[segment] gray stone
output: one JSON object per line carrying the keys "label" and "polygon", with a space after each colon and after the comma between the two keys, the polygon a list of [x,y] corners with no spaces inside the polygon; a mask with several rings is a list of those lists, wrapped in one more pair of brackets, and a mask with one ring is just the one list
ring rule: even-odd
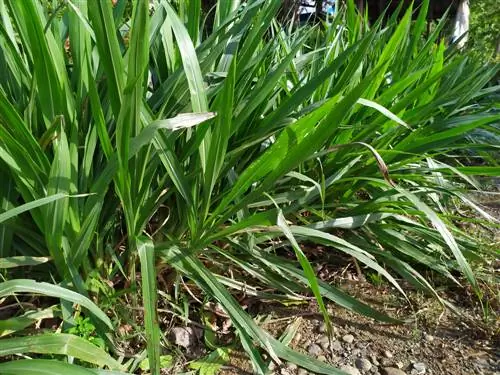
{"label": "gray stone", "polygon": [[379,361],[378,361],[376,356],[372,354],[370,357],[370,359],[373,365],[378,366],[380,365]]}
{"label": "gray stone", "polygon": [[347,374],[352,375],[361,375],[361,374],[357,368],[350,366],[345,365],[339,369]]}
{"label": "gray stone", "polygon": [[293,370],[293,371],[297,370],[298,366],[296,364],[289,362],[287,363],[287,367],[289,370]]}
{"label": "gray stone", "polygon": [[431,342],[434,341],[434,337],[433,336],[429,334],[425,334],[424,337],[424,338],[427,342]]}
{"label": "gray stone", "polygon": [[318,344],[325,350],[327,350],[329,346],[330,342],[330,338],[329,340],[328,336],[324,335],[325,336],[321,336],[317,341],[317,345]]}
{"label": "gray stone", "polygon": [[333,351],[339,352],[343,350],[341,343],[339,341],[336,341],[332,342],[332,343],[330,347]]}
{"label": "gray stone", "polygon": [[354,336],[350,334],[347,334],[342,337],[342,339],[343,341],[349,344],[353,343],[354,339]]}
{"label": "gray stone", "polygon": [[175,345],[180,346],[184,348],[190,348],[194,346],[197,342],[197,338],[195,333],[191,327],[175,327],[171,329],[170,335],[171,339]]}
{"label": "gray stone", "polygon": [[[325,333],[327,332],[327,328],[325,323],[323,323],[318,326],[318,332],[321,333]],[[338,333],[338,328],[334,326],[332,326],[332,333],[334,334]]]}
{"label": "gray stone", "polygon": [[326,362],[327,360],[326,356],[322,355],[321,355],[317,357],[318,360],[322,362]]}
{"label": "gray stone", "polygon": [[418,362],[413,364],[413,369],[414,369],[416,374],[418,375],[422,375],[426,373],[426,366],[424,363]]}
{"label": "gray stone", "polygon": [[396,362],[396,367],[400,369],[402,369],[404,366],[405,365],[401,362]]}
{"label": "gray stone", "polygon": [[359,370],[364,371],[368,371],[372,368],[372,364],[368,359],[364,358],[357,358],[355,361],[355,365]]}
{"label": "gray stone", "polygon": [[351,351],[353,352],[351,354],[354,356],[361,356],[361,350],[358,348],[355,349]]}
{"label": "gray stone", "polygon": [[405,372],[400,369],[391,367],[387,367],[382,370],[382,374],[385,375],[407,375]]}
{"label": "gray stone", "polygon": [[309,375],[309,372],[306,370],[302,368],[300,368],[297,373],[297,375]]}
{"label": "gray stone", "polygon": [[388,358],[381,358],[380,360],[380,364],[385,367],[391,367],[393,364],[393,360]]}
{"label": "gray stone", "polygon": [[385,350],[387,351],[384,351],[384,356],[387,358],[392,358],[393,356],[392,352],[388,351],[390,350]]}
{"label": "gray stone", "polygon": [[319,345],[315,344],[311,344],[307,349],[309,354],[313,356],[317,356],[321,354],[322,353],[322,349]]}

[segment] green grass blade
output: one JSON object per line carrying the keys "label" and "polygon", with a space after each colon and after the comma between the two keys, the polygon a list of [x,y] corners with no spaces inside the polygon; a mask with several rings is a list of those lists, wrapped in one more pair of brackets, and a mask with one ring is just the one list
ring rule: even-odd
{"label": "green grass blade", "polygon": [[70,290],[59,286],[43,282],[38,282],[28,279],[15,279],[0,283],[0,297],[5,297],[19,293],[38,294],[66,300],[83,306],[103,322],[110,328],[114,328],[110,320],[98,306],[86,297]]}
{"label": "green grass blade", "polygon": [[280,358],[293,362],[300,366],[316,373],[322,374],[343,375],[344,373],[327,364],[297,352],[289,348],[279,341],[260,329],[222,285],[218,282],[199,260],[192,256],[187,256],[174,246],[164,247],[161,246],[157,248],[167,259],[169,263],[190,276],[203,289],[218,300],[226,311],[230,316],[239,333],[244,347],[251,359],[256,371],[260,374],[264,374],[266,370],[265,364],[262,361],[251,339],[258,341],[259,345],[266,349],[273,359]]}
{"label": "green grass blade", "polygon": [[312,267],[306,256],[297,242],[287,223],[285,218],[280,210],[278,214],[277,224],[290,242],[293,248],[306,277],[309,285],[315,297],[324,320],[327,327],[327,331],[331,334],[331,323],[328,312],[324,303],[318,283],[318,280]]}
{"label": "green grass blade", "polygon": [[160,330],[157,313],[157,296],[156,279],[155,256],[154,246],[151,240],[144,238],[139,238],[137,241],[138,251],[141,265],[142,283],[142,290],[144,310],[145,316],[144,316],[146,332],[148,357],[151,374],[156,375],[160,375]]}
{"label": "green grass blade", "polygon": [[465,258],[456,241],[452,234],[445,224],[432,209],[414,194],[400,187],[395,188],[401,193],[421,211],[425,214],[432,224],[442,237],[452,252],[459,266],[471,285],[475,291],[479,291],[477,282],[473,272],[469,264]]}
{"label": "green grass blade", "polygon": [[54,318],[54,308],[48,308],[48,309],[33,311],[29,311],[20,316],[9,318],[4,320],[0,320],[0,337],[8,336],[16,332],[21,331],[30,326],[44,319]]}
{"label": "green grass blade", "polygon": [[[336,288],[329,284],[319,280],[319,287],[323,296],[342,307],[360,314],[377,320],[383,322],[394,324],[401,323],[401,321],[374,309],[368,305],[351,296],[337,288]],[[272,263],[276,263],[279,268],[290,275],[291,277],[296,278],[302,282],[307,282],[307,278],[301,271],[291,264],[284,262],[279,262],[276,258]]]}
{"label": "green grass blade", "polygon": [[0,258],[0,269],[12,268],[24,266],[34,266],[46,263],[46,262],[50,261],[50,258],[46,257],[19,256],[14,256],[12,257],[8,257]]}
{"label": "green grass blade", "polygon": [[16,375],[20,374],[27,375],[96,375],[92,370],[58,361],[43,359],[34,359],[32,360],[24,359],[4,363],[0,363],[0,373],[4,375]]}
{"label": "green grass blade", "polygon": [[86,340],[80,337],[72,335],[59,333],[61,334],[50,334],[12,338],[0,340],[0,356],[6,356],[14,354],[36,353],[39,354],[56,354],[70,356],[77,358],[81,360],[101,366],[107,366],[112,369],[120,369],[121,365],[108,355],[105,351]]}
{"label": "green grass blade", "polygon": [[67,194],[57,193],[46,197],[38,199],[34,201],[26,203],[22,205],[18,206],[0,214],[0,223],[10,219],[22,213],[48,204],[61,199],[69,197]]}
{"label": "green grass blade", "polygon": [[122,101],[122,95],[124,87],[125,73],[124,65],[117,36],[116,29],[112,13],[111,2],[104,1],[104,2],[99,1],[93,6],[88,7],[89,19],[94,30],[101,63],[106,74],[107,84],[109,91],[110,101],[114,114],[117,118],[120,112]]}

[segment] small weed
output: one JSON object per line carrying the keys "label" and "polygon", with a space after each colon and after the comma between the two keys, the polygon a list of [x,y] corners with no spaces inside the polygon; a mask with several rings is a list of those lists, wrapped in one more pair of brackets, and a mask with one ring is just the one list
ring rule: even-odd
{"label": "small weed", "polygon": [[378,273],[373,273],[371,272],[367,274],[367,278],[370,283],[377,287],[379,287],[383,285],[384,281],[383,277]]}
{"label": "small weed", "polygon": [[199,375],[216,375],[223,365],[229,361],[229,349],[225,348],[218,348],[207,356],[196,361],[191,362],[188,366],[192,369],[197,370]]}
{"label": "small weed", "polygon": [[68,330],[68,333],[81,337],[93,344],[101,348],[105,349],[105,345],[104,340],[96,335],[96,329],[94,325],[93,325],[88,317],[84,317],[78,316],[75,320],[76,325]]}

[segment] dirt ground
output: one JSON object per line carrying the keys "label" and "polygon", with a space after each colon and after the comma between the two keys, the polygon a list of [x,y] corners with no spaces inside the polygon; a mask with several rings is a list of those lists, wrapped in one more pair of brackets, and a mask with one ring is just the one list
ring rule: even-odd
{"label": "dirt ground", "polygon": [[[343,286],[351,293],[359,297],[369,297],[371,303],[393,316],[413,320],[409,323],[400,325],[382,324],[335,306],[329,306],[330,315],[334,326],[334,341],[329,345],[322,318],[314,304],[299,307],[265,306],[257,318],[266,317],[261,325],[278,338],[292,324],[296,333],[290,345],[296,350],[316,357],[352,374],[413,375],[425,374],[434,375],[446,374],[455,375],[487,375],[500,374],[500,358],[499,321],[494,318],[484,325],[478,310],[462,297],[455,297],[455,303],[464,315],[459,317],[442,307],[436,300],[414,293],[410,295],[411,304],[397,297],[397,293],[388,287],[380,286],[376,287],[366,282],[358,281]],[[253,373],[244,353],[234,353],[231,357],[231,364],[218,374],[226,375]],[[285,364],[280,367],[271,363],[268,374],[305,375],[310,373],[291,364]]]}

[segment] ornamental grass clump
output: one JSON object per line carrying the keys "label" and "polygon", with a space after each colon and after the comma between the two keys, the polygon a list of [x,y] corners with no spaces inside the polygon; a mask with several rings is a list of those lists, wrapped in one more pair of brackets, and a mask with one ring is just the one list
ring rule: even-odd
{"label": "ornamental grass clump", "polygon": [[[330,24],[300,26],[276,21],[280,0],[220,1],[207,13],[202,12],[201,0],[167,1],[62,1],[50,9],[41,0],[0,1],[0,243],[0,263],[5,281],[0,283],[0,297],[14,303],[14,295],[44,295],[61,301],[42,299],[39,311],[24,311],[0,323],[0,356],[33,353],[41,357],[0,363],[0,373],[102,374],[95,366],[123,372],[135,372],[139,361],[120,356],[113,331],[124,323],[119,304],[145,311],[140,325],[134,323],[135,335],[145,335],[150,373],[159,374],[162,351],[167,342],[157,316],[157,303],[170,304],[187,316],[203,306],[185,304],[193,287],[203,301],[216,302],[227,314],[257,373],[264,374],[270,362],[261,356],[265,351],[273,361],[290,361],[315,373],[341,373],[327,364],[296,352],[260,328],[234,297],[242,293],[268,301],[299,301],[314,297],[329,328],[327,301],[384,322],[398,321],[317,277],[306,248],[320,245],[334,257],[343,254],[385,279],[404,296],[401,280],[447,304],[426,276],[429,269],[456,284],[467,284],[480,295],[480,278],[470,265],[483,259],[476,240],[458,227],[457,205],[467,205],[482,221],[499,224],[468,197],[467,191],[482,191],[476,177],[498,175],[498,114],[486,98],[499,90],[486,85],[498,71],[498,66],[480,65],[445,42],[442,20],[429,35],[425,24],[429,1],[371,25],[359,14],[351,0]],[[69,332],[79,316],[89,316],[97,335],[104,339],[108,352],[73,333],[27,333],[42,318],[60,318],[62,332]],[[72,360],[51,361],[46,354]]]}

